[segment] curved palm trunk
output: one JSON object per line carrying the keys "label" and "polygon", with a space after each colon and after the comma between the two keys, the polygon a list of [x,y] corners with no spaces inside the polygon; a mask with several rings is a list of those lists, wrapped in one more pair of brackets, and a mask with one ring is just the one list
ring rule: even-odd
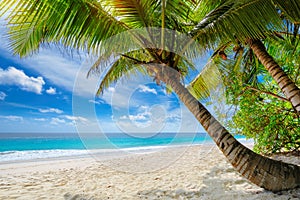
{"label": "curved palm trunk", "polygon": [[243,145],[232,136],[209,112],[198,100],[194,98],[184,86],[180,82],[179,76],[177,71],[173,70],[169,67],[155,66],[155,73],[160,80],[171,86],[180,99],[194,115],[212,138],[234,168],[246,178],[253,183],[268,190],[274,191],[278,191],[296,188],[296,187],[300,187],[300,166],[285,163],[267,158],[255,153]]}
{"label": "curved palm trunk", "polygon": [[271,56],[270,56],[265,47],[263,43],[259,40],[249,40],[248,43],[256,56],[269,72],[274,79],[278,84],[281,89],[286,96],[287,98],[292,104],[295,110],[299,113],[300,113],[300,90],[295,84],[287,75]]}

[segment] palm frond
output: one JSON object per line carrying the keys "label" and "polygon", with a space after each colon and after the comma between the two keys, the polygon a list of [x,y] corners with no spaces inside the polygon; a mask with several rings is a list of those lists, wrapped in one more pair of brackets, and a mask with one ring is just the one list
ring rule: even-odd
{"label": "palm frond", "polygon": [[282,22],[273,4],[270,0],[242,0],[238,1],[228,0],[221,3],[221,4],[205,16],[205,18],[190,32],[193,37],[198,39],[199,42],[205,46],[213,47],[219,42],[215,42],[217,41],[222,42],[231,40],[232,41],[238,40],[240,41],[244,41],[249,38],[260,38],[265,37],[267,33],[274,29],[278,30],[278,29],[282,28]]}
{"label": "palm frond", "polygon": [[151,0],[108,0],[104,2],[106,2],[107,6],[111,7],[114,13],[113,14],[123,22],[127,24],[130,28],[136,28],[149,27],[153,26],[153,21],[154,23],[155,18],[153,18],[153,13],[155,9],[157,6],[157,1]]}
{"label": "palm frond", "polygon": [[295,23],[300,24],[300,4],[299,0],[283,0],[285,1],[279,0],[273,0],[283,13],[283,15],[287,16],[289,19],[290,20]]}
{"label": "palm frond", "polygon": [[[224,87],[225,89],[229,87],[236,87],[233,91],[240,93],[244,86],[257,86],[258,82],[258,75],[263,73],[264,68],[261,66],[257,59],[253,54],[251,49],[241,46],[237,46],[233,43],[227,43],[222,45],[221,45],[211,57],[209,61],[204,68],[192,82],[189,86],[190,89],[198,99],[203,99],[209,97],[212,90],[216,90],[220,86]],[[225,60],[218,52],[221,51],[227,55]]]}
{"label": "palm frond", "polygon": [[104,10],[98,1],[91,0],[76,0],[78,1],[68,0],[64,1],[48,0],[41,1],[37,0],[30,0],[26,1],[17,1],[10,4],[11,13],[9,17],[9,24],[11,39],[14,41],[11,45],[15,52],[16,53],[22,56],[27,55],[37,50],[40,44],[49,42],[60,43],[66,46],[70,46],[76,49],[82,49],[95,52],[98,48],[101,41],[125,30],[127,27]]}
{"label": "palm frond", "polygon": [[98,95],[102,94],[104,90],[114,83],[116,83],[121,77],[126,76],[131,76],[137,73],[138,72],[146,73],[144,68],[143,68],[141,64],[137,64],[132,60],[131,60],[126,57],[122,56],[117,60],[116,60],[105,74],[101,81],[97,91],[97,95]]}
{"label": "palm frond", "polygon": [[212,90],[214,90],[221,84],[222,80],[220,72],[218,67],[212,57],[209,61],[204,67],[203,69],[197,76],[187,87],[188,90],[198,99],[205,99],[209,97]]}
{"label": "palm frond", "polygon": [[276,61],[288,75],[296,84],[297,85],[299,85],[300,81],[299,76],[300,78],[300,65],[299,61],[300,57],[300,42],[299,27],[300,26],[287,23],[286,22],[287,27],[285,32],[280,33],[280,37],[277,37],[277,35],[271,36],[264,40],[264,43],[268,52]]}
{"label": "palm frond", "polygon": [[274,56],[275,59],[280,58],[286,57],[286,59],[291,58],[298,48],[298,52],[299,50],[299,39],[297,40],[297,44],[294,44],[292,39],[289,37],[284,37],[284,39],[282,39],[275,37],[269,37],[268,39],[264,40],[265,46],[266,46],[269,53]]}
{"label": "palm frond", "polygon": [[168,21],[165,23],[168,24],[173,25],[173,27],[165,27],[168,28],[173,29],[174,27],[174,23],[171,23],[175,18],[177,22],[190,22],[193,11],[196,7],[197,3],[197,1],[189,0],[166,0],[166,3],[165,10],[166,8],[165,15],[166,16]]}

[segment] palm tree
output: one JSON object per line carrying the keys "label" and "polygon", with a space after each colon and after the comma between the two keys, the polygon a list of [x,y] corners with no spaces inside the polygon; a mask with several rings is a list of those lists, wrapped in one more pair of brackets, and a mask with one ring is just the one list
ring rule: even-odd
{"label": "palm tree", "polygon": [[[299,126],[298,119],[300,116],[293,108],[289,100],[283,97],[281,90],[265,68],[257,59],[250,48],[241,46],[238,48],[233,45],[228,45],[224,52],[227,57],[226,61],[216,54],[205,70],[201,72],[200,76],[191,83],[189,87],[194,87],[196,95],[202,91],[196,88],[203,79],[207,80],[206,76],[211,77],[211,73],[218,73],[219,80],[216,79],[212,89],[222,88],[221,92],[212,96],[211,101],[219,104],[214,104],[214,107],[221,103],[226,102],[227,106],[220,105],[223,109],[216,110],[216,116],[229,131],[237,134],[241,134],[254,139],[255,143],[254,148],[257,152],[270,153],[274,153],[280,151],[294,151],[299,149]],[[280,63],[284,63],[284,68],[288,73],[290,78],[299,84],[299,66],[298,62],[300,49],[296,47],[299,41],[295,40],[295,46],[292,42],[294,37],[284,40],[276,36],[268,40],[267,46],[273,57],[274,55]],[[205,72],[210,71],[210,73]]]}
{"label": "palm tree", "polygon": [[[259,40],[253,40],[249,39],[248,43],[250,47],[253,51],[256,56],[269,72],[281,89],[293,106],[296,111],[300,114],[300,90],[292,80],[288,76],[274,59],[267,51],[263,43]],[[284,24],[289,24],[290,22],[295,23],[297,27],[300,22],[300,12],[299,1],[295,0],[291,0],[285,1],[276,0],[274,2],[277,7],[281,10],[281,17],[285,17]],[[298,31],[298,28],[293,29]],[[296,32],[294,32],[297,36]]]}
{"label": "palm tree", "polygon": [[284,71],[274,59],[267,51],[263,43],[259,40],[248,40],[248,43],[250,47],[253,51],[254,53],[260,61],[265,67],[271,75],[287,98],[291,103],[296,111],[300,114],[300,90],[296,85],[288,76]]}
{"label": "palm tree", "polygon": [[[300,114],[300,90],[292,80],[288,76],[282,69],[274,59],[267,51],[264,45],[260,39],[266,37],[266,35],[259,36],[255,38],[247,38],[247,36],[240,37],[239,35],[241,31],[234,29],[233,30],[225,33],[223,37],[218,32],[215,36],[209,36],[212,37],[224,38],[225,41],[219,42],[222,44],[226,43],[221,50],[221,54],[228,44],[229,40],[235,43],[244,43],[248,44],[256,56],[269,72],[281,89],[284,94],[291,103],[296,111]],[[199,37],[203,37],[203,35],[209,35],[207,34],[215,35],[211,30],[215,30],[214,25],[220,29],[222,29],[218,26],[227,26],[228,24],[225,19],[228,18],[232,18],[236,9],[230,0],[228,1],[224,0],[220,5],[215,4],[216,7],[205,16],[205,20],[201,21],[190,34]],[[297,0],[293,0],[283,1],[277,0],[275,2],[276,6],[280,8],[283,14],[288,19],[295,23],[300,23],[300,12],[299,3]],[[272,1],[265,1],[263,6],[272,6],[273,2]],[[264,14],[269,14],[280,17],[278,13],[270,12],[264,12]],[[256,16],[252,16],[253,18],[247,20],[252,20],[256,19],[261,20]],[[248,9],[248,12],[252,12],[254,8],[246,7]],[[277,24],[274,24],[273,30],[275,31]],[[248,27],[249,23],[243,25]],[[239,28],[244,26],[235,26]],[[269,28],[272,25],[271,22]]]}
{"label": "palm tree", "polygon": [[[101,82],[98,91],[99,95],[108,85],[117,80],[122,76],[133,71],[139,71],[152,75],[157,83],[163,82],[171,87],[181,100],[195,116],[225,155],[229,161],[242,175],[255,184],[272,191],[286,190],[300,186],[300,167],[267,158],[255,153],[238,142],[208,111],[202,104],[195,99],[183,85],[181,81],[191,67],[190,60],[205,48],[196,48],[192,39],[180,39],[182,33],[188,33],[194,24],[196,14],[200,10],[198,2],[193,0],[175,0],[171,1],[163,0],[159,1],[153,0],[126,0],[122,1],[114,0],[99,1],[93,0],[67,0],[63,1],[51,0],[42,1],[38,0],[15,1],[5,0],[1,3],[0,12],[4,13],[8,8],[11,12],[8,23],[10,29],[9,33],[12,40],[11,46],[18,55],[25,56],[37,51],[40,45],[50,42],[64,45],[69,48],[82,49],[97,55],[99,58],[92,67],[91,71],[105,71],[105,75]],[[262,22],[258,28],[254,24],[248,25],[253,27],[253,31],[246,32],[246,28],[240,30],[248,36],[263,35],[263,31],[267,29],[268,22],[264,27],[264,22],[272,20],[272,16],[262,16]],[[109,70],[105,62],[113,57],[117,58]],[[266,7],[257,6],[257,13],[261,13]],[[122,34],[117,34],[126,31],[127,40],[122,38]],[[246,1],[245,6],[252,5],[251,1]],[[159,27],[159,30],[148,27]]]}

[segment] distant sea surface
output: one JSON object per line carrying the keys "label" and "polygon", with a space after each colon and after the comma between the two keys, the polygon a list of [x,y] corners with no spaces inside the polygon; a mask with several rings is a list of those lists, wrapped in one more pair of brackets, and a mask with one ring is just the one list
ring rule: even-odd
{"label": "distant sea surface", "polygon": [[[0,162],[5,162],[37,159],[84,155],[89,153],[86,149],[93,150],[112,151],[118,149],[129,149],[142,150],[164,147],[172,145],[188,145],[193,144],[214,143],[206,133],[162,133],[146,136],[142,134],[139,136],[133,135],[135,136],[119,133],[111,133],[99,136],[89,136],[82,138],[75,134],[60,134],[54,133],[50,134],[26,133],[0,133]],[[244,138],[238,135],[238,139],[242,139]]]}

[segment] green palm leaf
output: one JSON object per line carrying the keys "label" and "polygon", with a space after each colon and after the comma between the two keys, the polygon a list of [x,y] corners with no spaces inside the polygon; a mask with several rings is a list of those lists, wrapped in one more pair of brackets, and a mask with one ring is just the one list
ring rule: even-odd
{"label": "green palm leaf", "polygon": [[197,76],[187,87],[188,90],[192,93],[195,98],[200,99],[205,99],[209,97],[211,93],[211,90],[215,90],[221,83],[222,81],[220,72],[219,67],[215,62],[214,59],[210,59],[204,67],[203,69]]}
{"label": "green palm leaf", "polygon": [[299,0],[284,0],[286,1],[278,0],[273,0],[283,13],[285,15],[290,19],[288,20],[290,20],[295,23],[300,24],[300,4]]}
{"label": "green palm leaf", "polygon": [[218,42],[235,41],[235,40],[244,41],[249,38],[260,38],[265,37],[268,32],[275,29],[279,29],[282,27],[280,18],[274,6],[270,0],[242,0],[238,1],[229,0],[225,1],[221,1],[220,5],[206,15],[190,33],[193,37],[198,39],[199,42],[205,46],[214,47]]}
{"label": "green palm leaf", "polygon": [[102,94],[105,88],[107,88],[114,83],[116,83],[121,77],[126,76],[132,76],[137,71],[141,71],[142,69],[140,65],[136,65],[132,62],[127,59],[128,58],[121,57],[121,58],[114,62],[113,64],[106,73],[104,77],[102,78],[96,94],[98,95]]}
{"label": "green palm leaf", "polygon": [[[241,46],[237,49],[235,53],[232,53],[236,46],[233,44],[227,43],[225,46],[223,45],[213,54],[209,61],[205,66],[202,72],[193,80],[189,86],[190,90],[193,91],[195,97],[199,99],[204,99],[209,97],[212,90],[216,90],[219,86],[226,87],[230,87],[234,82],[242,87],[250,85],[256,87],[258,83],[257,76],[262,73],[264,69],[259,63],[257,59],[249,48],[245,48]],[[218,51],[224,51],[229,56],[225,59],[219,56]],[[235,91],[239,93],[243,90]]]}
{"label": "green palm leaf", "polygon": [[12,9],[12,15],[9,16],[9,24],[11,39],[14,41],[11,45],[15,52],[16,53],[22,56],[27,55],[37,50],[40,43],[50,42],[61,43],[66,46],[78,49],[82,49],[94,52],[98,50],[101,40],[104,40],[127,29],[126,25],[117,20],[108,13],[97,1],[91,0],[79,0],[75,1],[71,0],[67,0],[63,2],[54,0],[48,0],[40,1],[38,0],[18,1],[14,4],[6,0],[5,1],[8,8]]}
{"label": "green palm leaf", "polygon": [[[121,21],[125,23],[131,28],[135,28],[148,27],[153,26],[153,23],[156,17],[152,15],[154,11],[157,6],[157,1],[151,0],[146,0],[148,1],[142,0],[108,0],[106,2],[113,11],[114,16],[117,16],[120,20]],[[160,16],[155,16],[158,17]]]}

